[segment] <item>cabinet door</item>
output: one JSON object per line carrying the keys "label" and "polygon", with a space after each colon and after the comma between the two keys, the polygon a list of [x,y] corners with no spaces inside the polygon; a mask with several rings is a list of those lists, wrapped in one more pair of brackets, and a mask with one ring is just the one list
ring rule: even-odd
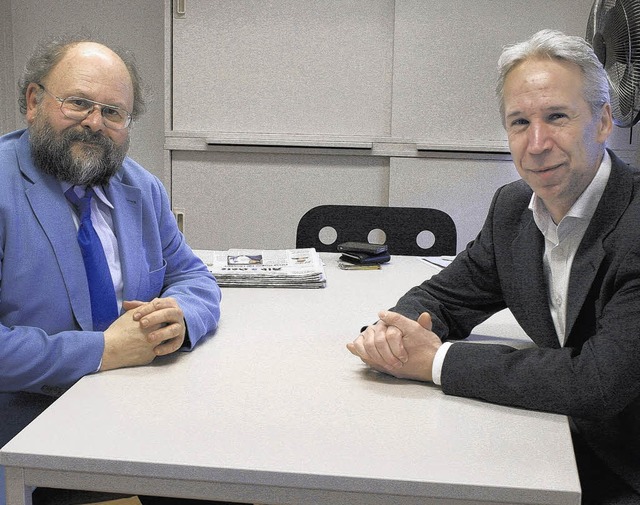
{"label": "cabinet door", "polygon": [[392,136],[402,138],[410,138],[434,144],[469,145],[506,145],[506,135],[501,124],[495,90],[497,75],[497,61],[504,46],[524,40],[540,29],[553,28],[574,35],[584,36],[592,0],[397,0],[395,14]]}
{"label": "cabinet door", "polygon": [[184,212],[184,232],[191,246],[198,249],[263,248],[279,249],[295,247],[296,229],[299,220],[306,211],[317,205],[329,203],[371,205],[388,205],[388,159],[372,157],[201,152],[173,152],[173,208]]}
{"label": "cabinet door", "polygon": [[390,120],[394,9],[393,0],[333,0],[311,1],[289,0],[246,0],[238,1],[188,0],[183,16],[173,16],[172,24],[173,50],[173,130],[350,135],[389,135]]}

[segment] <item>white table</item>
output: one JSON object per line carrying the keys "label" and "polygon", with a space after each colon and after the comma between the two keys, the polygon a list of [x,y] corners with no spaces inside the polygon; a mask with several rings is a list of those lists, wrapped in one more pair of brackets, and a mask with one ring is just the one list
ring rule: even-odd
{"label": "white table", "polygon": [[[315,290],[223,288],[223,313],[219,331],[193,351],[157,360],[152,366],[111,371],[83,378],[0,451],[0,463],[6,465],[8,505],[22,505],[29,502],[29,485],[278,504],[399,505],[438,503],[450,505],[489,502],[540,504],[580,504],[580,490],[566,417],[498,406],[469,399],[445,396],[437,386],[392,378],[370,370],[344,348],[363,324],[375,320],[378,309],[391,307],[402,293],[437,270],[416,257],[395,257],[379,271],[339,271],[336,255],[324,255],[327,271],[327,288]],[[517,336],[516,345],[526,345],[526,338],[504,312],[478,328],[481,333]]]}

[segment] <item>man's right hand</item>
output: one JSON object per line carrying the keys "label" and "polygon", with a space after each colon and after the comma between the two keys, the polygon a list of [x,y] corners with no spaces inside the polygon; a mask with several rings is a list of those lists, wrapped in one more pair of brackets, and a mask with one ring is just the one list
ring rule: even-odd
{"label": "man's right hand", "polygon": [[442,343],[436,334],[432,330],[431,316],[426,312],[422,313],[416,322],[396,313],[389,311],[384,311],[379,314],[380,320],[374,325],[370,326],[364,331],[351,343],[346,345],[351,353],[361,358],[364,363],[377,370],[401,378],[428,381],[432,381],[432,374],[433,360],[437,350]]}
{"label": "man's right hand", "polygon": [[133,316],[136,308],[141,304],[137,302],[129,302],[125,301],[122,306],[126,311],[104,331],[105,344],[100,371],[132,366],[145,365],[151,363],[156,356],[155,348],[157,344],[149,341],[148,335],[155,330],[159,329],[160,325],[147,328],[143,328],[140,321],[134,320]]}

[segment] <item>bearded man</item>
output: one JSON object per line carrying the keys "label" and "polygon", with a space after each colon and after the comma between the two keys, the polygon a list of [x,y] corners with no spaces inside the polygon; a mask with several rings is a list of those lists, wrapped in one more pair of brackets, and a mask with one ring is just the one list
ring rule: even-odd
{"label": "bearded man", "polygon": [[0,137],[0,447],[82,376],[110,369],[148,364],[158,356],[193,347],[203,336],[216,330],[219,318],[220,290],[213,276],[185,242],[172,213],[166,192],[160,181],[127,156],[131,126],[144,109],[141,80],[131,56],[92,41],[79,39],[50,42],[39,46],[29,60],[20,83],[20,106],[29,127]]}

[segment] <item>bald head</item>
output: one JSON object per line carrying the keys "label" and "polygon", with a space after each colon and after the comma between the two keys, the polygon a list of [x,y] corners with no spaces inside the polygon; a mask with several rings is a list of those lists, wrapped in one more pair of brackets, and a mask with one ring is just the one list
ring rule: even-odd
{"label": "bald head", "polygon": [[[122,92],[124,87],[129,87],[132,95],[132,101],[127,108],[135,121],[144,111],[145,105],[143,93],[143,85],[133,55],[127,51],[116,48],[112,48],[87,38],[68,37],[64,38],[46,41],[38,45],[29,59],[19,83],[20,90],[19,101],[21,112],[26,114],[27,110],[26,94],[29,84],[48,82],[59,79],[61,73],[73,66],[73,60],[82,61],[73,70],[78,76],[90,68],[92,64],[108,73],[111,69],[117,71],[118,79],[113,79],[112,84]],[[85,73],[85,77],[98,78],[99,76]],[[127,72],[122,72],[123,67]]]}
{"label": "bald head", "polygon": [[114,51],[103,45],[93,42],[80,42],[69,47],[58,63],[54,65],[42,83],[55,94],[62,97],[73,96],[86,97],[96,101],[116,106],[129,112],[133,110],[134,94],[132,80],[128,70],[124,62]]}

